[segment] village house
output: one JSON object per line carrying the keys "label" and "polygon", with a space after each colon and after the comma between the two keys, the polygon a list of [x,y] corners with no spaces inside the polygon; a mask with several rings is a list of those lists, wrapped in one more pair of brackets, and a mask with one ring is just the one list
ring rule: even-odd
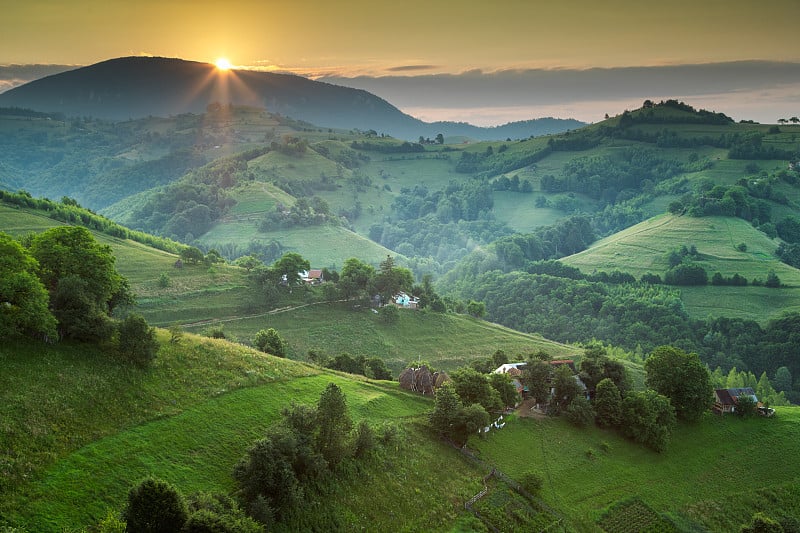
{"label": "village house", "polygon": [[715,402],[713,408],[714,412],[719,414],[734,413],[740,396],[749,396],[757,406],[761,405],[753,389],[749,387],[745,388],[715,389]]}
{"label": "village house", "polygon": [[392,297],[392,303],[398,307],[408,309],[418,309],[419,305],[419,297],[411,296],[404,292],[401,292]]}
{"label": "village house", "polygon": [[314,285],[320,284],[324,282],[324,278],[323,273],[321,269],[311,269],[309,270],[303,270],[298,273],[302,281],[307,284]]}

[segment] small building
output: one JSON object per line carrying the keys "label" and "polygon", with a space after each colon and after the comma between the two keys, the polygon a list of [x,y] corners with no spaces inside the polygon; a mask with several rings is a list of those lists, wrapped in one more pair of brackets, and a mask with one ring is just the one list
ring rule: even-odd
{"label": "small building", "polygon": [[503,364],[493,371],[493,373],[498,374],[508,374],[513,377],[520,376],[526,365],[526,362],[517,362],[515,363],[511,363]]}
{"label": "small building", "polygon": [[419,298],[414,296],[409,295],[404,292],[400,292],[392,297],[392,303],[396,306],[401,308],[412,309],[418,309],[419,305]]}
{"label": "small building", "polygon": [[308,284],[315,285],[323,283],[324,281],[323,271],[320,269],[311,269],[299,272],[299,275],[303,282]]}
{"label": "small building", "polygon": [[744,388],[715,389],[715,399],[713,411],[719,414],[734,413],[740,396],[747,396],[751,397],[755,405],[760,405],[753,389],[749,387]]}

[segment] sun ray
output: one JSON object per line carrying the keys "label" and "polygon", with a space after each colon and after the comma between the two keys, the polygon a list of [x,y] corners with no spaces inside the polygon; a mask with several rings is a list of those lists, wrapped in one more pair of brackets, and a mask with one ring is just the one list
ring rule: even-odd
{"label": "sun ray", "polygon": [[220,70],[225,71],[230,70],[232,67],[230,60],[224,57],[219,57],[215,62],[216,67]]}

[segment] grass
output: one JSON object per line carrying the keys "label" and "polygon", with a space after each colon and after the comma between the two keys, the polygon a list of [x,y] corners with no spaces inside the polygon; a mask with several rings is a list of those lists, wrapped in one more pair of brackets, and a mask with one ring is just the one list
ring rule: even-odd
{"label": "grass", "polygon": [[[421,311],[401,311],[398,323],[390,325],[381,323],[376,315],[367,309],[359,308],[353,309],[352,304],[321,304],[254,318],[224,322],[225,331],[240,339],[251,339],[259,329],[275,328],[289,344],[289,357],[303,359],[312,350],[332,356],[347,352],[354,356],[377,357],[383,358],[395,375],[409,363],[422,359],[443,370],[452,371],[478,357],[490,357],[498,349],[502,349],[512,358],[517,355],[524,356],[542,349],[556,357],[573,356],[579,349],[461,315],[443,314]],[[201,329],[205,326],[199,326],[191,329]]]}
{"label": "grass", "polygon": [[[689,313],[698,318],[703,318],[711,314],[720,315],[719,310],[724,310],[725,316],[743,317],[763,321],[787,310],[797,309],[800,304],[798,289],[800,285],[800,271],[781,262],[774,256],[775,242],[743,220],[730,217],[711,217],[695,218],[684,216],[660,215],[597,242],[584,251],[563,259],[564,263],[590,273],[598,270],[627,272],[639,278],[646,273],[656,273],[663,277],[668,267],[666,255],[671,251],[694,243],[700,255],[699,263],[705,268],[710,278],[717,271],[727,278],[737,273],[751,281],[756,278],[764,281],[769,271],[773,270],[788,288],[768,289],[761,287],[681,287],[682,297]],[[747,248],[743,253],[736,248],[739,243],[745,243]]]}
{"label": "grass", "polygon": [[423,421],[432,404],[430,399],[400,390],[397,383],[371,382],[260,354],[234,344],[189,336],[180,345],[164,344],[154,367],[148,371],[133,370],[113,360],[102,350],[79,345],[35,346],[22,342],[0,347],[0,358],[4,371],[0,379],[0,407],[3,451],[0,520],[39,532],[70,530],[90,525],[105,516],[108,509],[121,510],[129,487],[148,474],[169,480],[186,494],[198,491],[230,492],[233,488],[232,468],[245,451],[279,416],[280,410],[291,402],[314,404],[327,383],[336,382],[344,392],[354,420],[367,419],[375,428],[392,422],[399,428],[399,438],[367,467],[344,476],[342,485],[331,498],[332,513],[350,527],[396,530],[399,519],[407,530],[428,529],[433,524],[446,529],[463,514],[463,503],[480,487],[480,474],[462,460],[455,451],[429,436]]}
{"label": "grass", "polygon": [[[47,466],[84,445],[151,419],[174,415],[193,404],[229,391],[284,379],[315,374],[319,371],[300,363],[277,359],[234,344],[190,336],[179,345],[166,343],[162,346],[155,364],[149,371],[132,368],[115,360],[113,348],[72,343],[49,345],[7,338],[0,349],[0,412],[3,458],[0,474],[0,493],[6,493],[25,480],[35,477]],[[163,331],[159,338],[164,342],[167,336]]]}
{"label": "grass", "polygon": [[[657,454],[634,444],[609,431],[594,428],[576,429],[559,419],[542,420],[511,418],[503,430],[490,432],[485,438],[470,441],[481,458],[497,466],[512,477],[518,477],[532,469],[540,471],[545,480],[541,495],[547,504],[566,514],[570,525],[575,531],[596,531],[598,521],[610,506],[636,496],[657,513],[665,513],[679,524],[699,523],[713,531],[732,531],[749,521],[752,507],[738,507],[727,495],[739,499],[744,492],[787,483],[789,487],[796,487],[800,476],[800,464],[783,460],[796,454],[800,435],[800,408],[779,408],[775,419],[758,418],[745,421],[731,416],[721,417],[709,414],[696,425],[679,425],[666,453]],[[780,507],[761,502],[775,513]],[[728,527],[717,527],[722,519]],[[709,502],[701,506],[695,502]]]}

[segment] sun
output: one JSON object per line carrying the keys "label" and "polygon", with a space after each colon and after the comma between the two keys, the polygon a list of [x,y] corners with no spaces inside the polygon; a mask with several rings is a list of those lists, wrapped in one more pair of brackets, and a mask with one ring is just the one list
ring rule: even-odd
{"label": "sun", "polygon": [[228,59],[224,57],[219,57],[215,62],[216,68],[223,71],[226,71],[232,68],[232,64],[231,63]]}

